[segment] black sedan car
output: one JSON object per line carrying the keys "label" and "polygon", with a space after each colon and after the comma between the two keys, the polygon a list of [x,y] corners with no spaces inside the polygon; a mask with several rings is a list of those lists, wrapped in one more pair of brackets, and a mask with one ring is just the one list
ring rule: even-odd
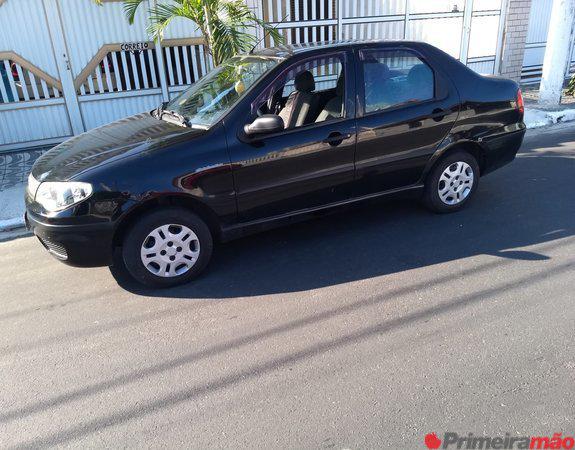
{"label": "black sedan car", "polygon": [[153,286],[170,286],[186,282],[197,276],[208,265],[215,241],[224,241],[271,226],[294,221],[340,205],[406,192],[418,193],[431,210],[441,213],[456,211],[468,203],[476,190],[480,177],[513,160],[525,136],[522,96],[517,84],[510,80],[479,75],[437,48],[420,42],[344,42],[272,48],[230,58],[176,98],[154,110],[129,117],[72,138],[44,154],[32,168],[26,196],[26,222],[49,252],[64,262],[78,266],[122,265],[139,282]]}

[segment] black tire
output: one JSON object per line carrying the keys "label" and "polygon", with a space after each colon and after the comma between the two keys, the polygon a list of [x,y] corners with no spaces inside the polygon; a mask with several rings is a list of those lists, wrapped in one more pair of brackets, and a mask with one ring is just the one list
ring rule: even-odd
{"label": "black tire", "polygon": [[[436,164],[427,177],[423,199],[426,206],[432,211],[438,213],[448,213],[455,212],[463,208],[470,200],[477,189],[480,176],[480,171],[479,166],[474,156],[467,152],[463,151],[458,151],[443,158]],[[438,192],[441,181],[440,179],[443,173],[448,168],[458,162],[463,162],[469,165],[473,173],[473,182],[471,183],[471,189],[467,196],[457,203],[453,204],[448,204],[442,200]]]}
{"label": "black tire", "polygon": [[[210,230],[204,221],[194,213],[184,208],[178,207],[166,207],[146,214],[139,218],[126,233],[121,251],[113,265],[119,264],[123,265],[129,274],[138,282],[150,287],[165,288],[183,284],[188,282],[195,278],[203,271],[210,261],[213,250],[213,240]],[[199,255],[192,267],[180,275],[165,277],[157,275],[148,270],[142,261],[140,253],[144,241],[152,231],[161,226],[175,224],[187,227],[197,236],[199,244]]]}

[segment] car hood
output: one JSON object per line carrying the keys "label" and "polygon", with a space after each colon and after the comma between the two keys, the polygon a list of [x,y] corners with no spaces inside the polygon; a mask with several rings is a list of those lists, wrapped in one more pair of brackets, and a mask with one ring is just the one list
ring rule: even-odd
{"label": "car hood", "polygon": [[73,178],[86,171],[120,159],[153,151],[180,140],[177,138],[187,139],[204,134],[205,130],[187,128],[171,123],[156,119],[148,113],[144,113],[125,118],[74,137],[53,148],[41,156],[35,163],[32,170],[33,176],[39,181],[65,181]]}

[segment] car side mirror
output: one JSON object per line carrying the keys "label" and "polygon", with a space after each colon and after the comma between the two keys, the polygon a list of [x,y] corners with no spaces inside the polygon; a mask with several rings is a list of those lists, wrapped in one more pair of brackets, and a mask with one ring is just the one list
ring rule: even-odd
{"label": "car side mirror", "polygon": [[268,134],[278,132],[284,130],[284,121],[280,116],[272,114],[265,114],[259,117],[258,117],[250,124],[246,124],[244,127],[244,131],[247,136],[252,136],[260,134]]}

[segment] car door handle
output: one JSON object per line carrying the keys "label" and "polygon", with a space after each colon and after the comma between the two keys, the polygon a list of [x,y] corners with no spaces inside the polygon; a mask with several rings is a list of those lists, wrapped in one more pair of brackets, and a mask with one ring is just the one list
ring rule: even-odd
{"label": "car door handle", "polygon": [[438,122],[442,120],[449,112],[450,111],[439,108],[437,108],[432,111],[432,113],[429,117],[433,119],[434,121]]}
{"label": "car door handle", "polygon": [[348,139],[352,136],[349,132],[344,134],[337,132],[333,132],[325,139],[321,142],[328,144],[332,146],[336,146],[342,143],[344,139]]}

